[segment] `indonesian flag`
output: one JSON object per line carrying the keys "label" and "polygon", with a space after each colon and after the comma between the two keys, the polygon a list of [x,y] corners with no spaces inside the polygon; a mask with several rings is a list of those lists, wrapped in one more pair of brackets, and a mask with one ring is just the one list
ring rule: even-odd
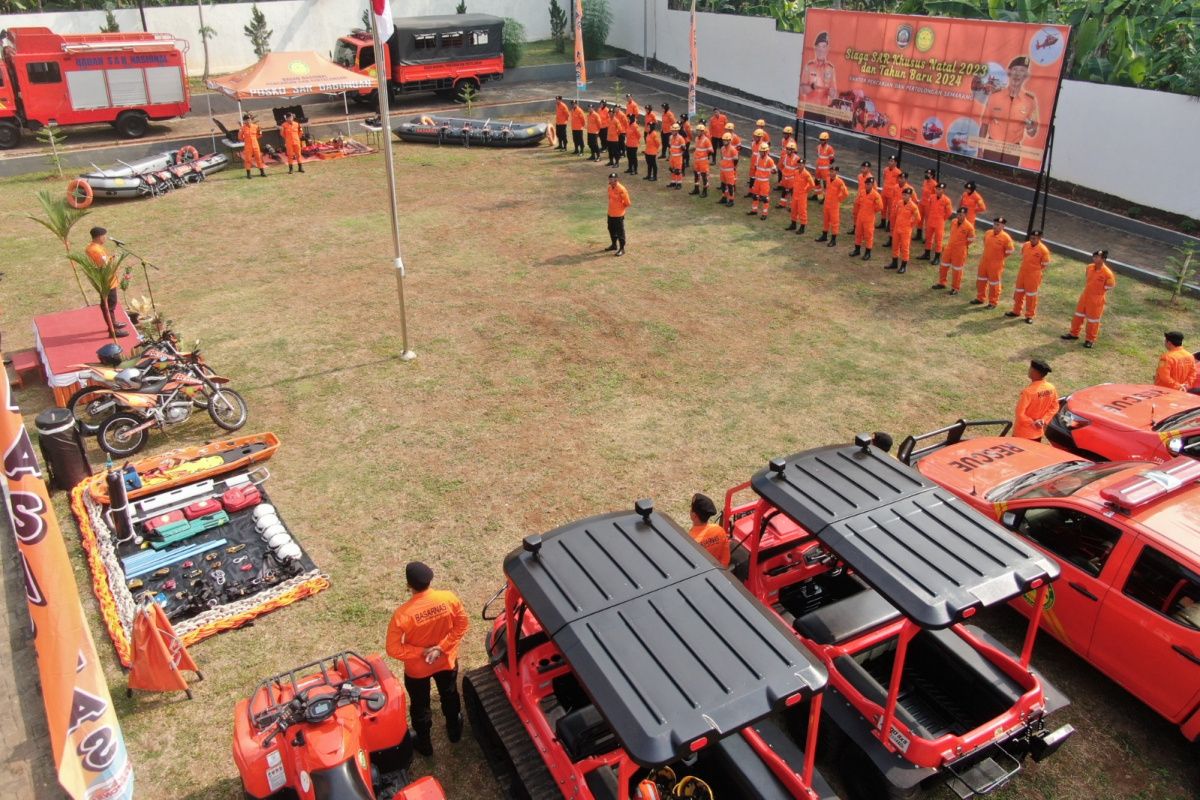
{"label": "indonesian flag", "polygon": [[582,0],[575,0],[575,15],[574,34],[575,46],[574,50],[576,77],[577,92],[587,91],[587,77],[582,28],[582,19],[583,13]]}
{"label": "indonesian flag", "polygon": [[696,37],[696,1],[692,0],[691,5],[690,28],[690,71],[688,87],[688,97],[687,101],[689,118],[694,120],[697,110],[696,92],[698,73],[698,61]]}
{"label": "indonesian flag", "polygon": [[394,31],[394,24],[393,20],[390,0],[371,0],[372,6],[376,21],[376,25],[381,42],[387,42],[391,37]]}

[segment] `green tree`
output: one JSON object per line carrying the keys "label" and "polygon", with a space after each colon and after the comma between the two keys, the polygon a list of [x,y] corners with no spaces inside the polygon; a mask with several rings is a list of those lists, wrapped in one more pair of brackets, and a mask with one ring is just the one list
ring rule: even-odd
{"label": "green tree", "polygon": [[1187,284],[1197,273],[1200,266],[1200,252],[1195,245],[1190,242],[1181,247],[1177,248],[1176,254],[1168,258],[1166,264],[1167,277],[1163,279],[1172,289],[1170,301],[1173,305],[1177,302]]}
{"label": "green tree", "polygon": [[556,52],[560,53],[565,52],[565,33],[567,25],[567,16],[565,11],[557,0],[550,0],[549,9],[550,25],[551,35],[555,45]]}
{"label": "green tree", "polygon": [[60,178],[64,177],[64,172],[62,166],[60,150],[67,137],[56,123],[51,122],[37,129],[35,133],[36,138],[49,149],[46,155],[47,161]]}
{"label": "green tree", "polygon": [[456,7],[456,14],[466,14],[466,0],[461,0]]}
{"label": "green tree", "polygon": [[105,23],[100,29],[100,33],[116,33],[120,31],[120,27],[115,17],[114,10],[115,6],[111,3],[104,4],[105,18]]}
{"label": "green tree", "polygon": [[47,190],[38,191],[38,197],[44,216],[27,215],[28,219],[38,223],[47,229],[60,241],[71,265],[85,305],[88,301],[73,261],[70,261],[70,234],[76,224],[90,213],[86,210],[73,208],[61,197],[55,197]]}
{"label": "green tree", "polygon": [[586,54],[593,58],[599,56],[607,40],[613,19],[613,15],[607,0],[587,0],[583,5],[583,12],[581,24]]}
{"label": "green tree", "polygon": [[270,38],[274,31],[267,28],[267,23],[264,15],[255,2],[252,6],[250,23],[244,27],[244,33],[250,41],[257,57],[261,58],[270,52]]}
{"label": "green tree", "polygon": [[203,12],[203,0],[197,0],[197,5],[199,20],[198,34],[201,40],[203,55],[203,68],[202,81],[207,82],[209,75],[209,67],[210,63],[208,43],[210,39],[216,36],[216,32],[214,28],[205,24]]}
{"label": "green tree", "polygon": [[503,42],[504,63],[506,69],[515,68],[521,61],[526,40],[525,27],[515,19],[506,17],[504,21]]}

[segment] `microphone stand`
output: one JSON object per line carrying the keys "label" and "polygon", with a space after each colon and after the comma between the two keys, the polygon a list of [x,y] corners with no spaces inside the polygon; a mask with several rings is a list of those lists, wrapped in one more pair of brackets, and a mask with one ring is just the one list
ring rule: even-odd
{"label": "microphone stand", "polygon": [[157,309],[150,280],[148,276],[148,268],[152,268],[158,271],[159,267],[149,262],[141,255],[133,251],[123,243],[119,243],[117,247],[131,256],[137,259],[143,271],[143,275],[146,283],[153,312],[157,315]]}

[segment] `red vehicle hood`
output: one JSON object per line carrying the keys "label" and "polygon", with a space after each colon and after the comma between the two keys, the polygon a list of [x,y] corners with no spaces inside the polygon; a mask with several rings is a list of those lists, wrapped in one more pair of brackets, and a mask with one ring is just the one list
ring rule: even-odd
{"label": "red vehicle hood", "polygon": [[[1200,409],[1200,396],[1158,386],[1141,384],[1103,384],[1072,392],[1066,404],[1071,412],[1111,428],[1144,431],[1151,431],[1157,423],[1182,412]],[[1192,427],[1200,421],[1194,420],[1185,427]]]}
{"label": "red vehicle hood", "polygon": [[921,474],[961,496],[973,505],[988,512],[992,512],[992,502],[986,499],[986,495],[998,486],[1048,466],[1075,461],[1085,461],[1081,457],[1058,449],[1044,443],[1011,437],[980,437],[944,447],[921,458],[915,465]]}

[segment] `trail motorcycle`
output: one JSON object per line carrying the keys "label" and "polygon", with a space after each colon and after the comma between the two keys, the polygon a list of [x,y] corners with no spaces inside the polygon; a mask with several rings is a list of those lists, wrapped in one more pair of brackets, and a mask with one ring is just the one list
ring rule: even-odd
{"label": "trail motorcycle", "polygon": [[205,374],[197,365],[185,364],[183,369],[175,371],[162,383],[150,390],[136,391],[96,390],[113,400],[117,412],[100,424],[96,435],[98,443],[105,452],[118,457],[127,457],[141,450],[147,444],[149,428],[162,428],[187,421],[196,407],[198,398],[207,397],[206,409],[213,422],[226,431],[239,430],[247,421],[248,409],[244,399],[235,391],[225,387],[229,380],[220,376]]}

